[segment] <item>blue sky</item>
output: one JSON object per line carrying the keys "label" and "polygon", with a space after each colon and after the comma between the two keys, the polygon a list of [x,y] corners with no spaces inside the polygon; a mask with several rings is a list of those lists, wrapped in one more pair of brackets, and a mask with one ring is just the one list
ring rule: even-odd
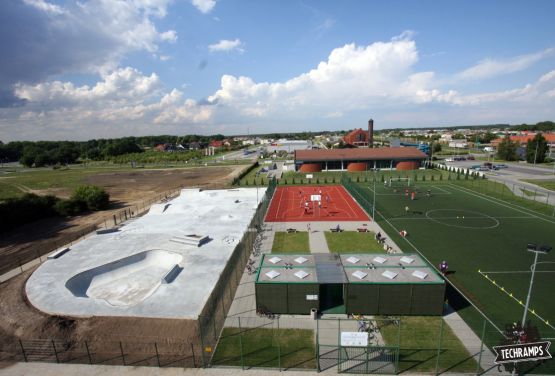
{"label": "blue sky", "polygon": [[0,141],[21,140],[85,139],[154,134],[230,134],[362,128],[372,116],[377,128],[424,127],[451,125],[534,122],[555,119],[555,25],[551,19],[555,11],[554,1],[349,1],[101,0],[63,1],[47,0],[5,0],[0,3],[0,41],[3,51],[0,61]]}

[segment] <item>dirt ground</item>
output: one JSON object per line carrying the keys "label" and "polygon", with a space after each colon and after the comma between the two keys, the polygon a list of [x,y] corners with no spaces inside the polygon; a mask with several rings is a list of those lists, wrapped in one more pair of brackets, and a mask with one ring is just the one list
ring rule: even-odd
{"label": "dirt ground", "polygon": [[[103,187],[109,193],[112,206],[110,210],[89,213],[67,219],[61,218],[49,218],[23,226],[9,233],[0,235],[0,260],[6,264],[6,256],[14,259],[19,256],[24,258],[38,246],[48,246],[54,242],[63,245],[65,238],[74,238],[76,233],[89,232],[92,225],[109,226],[113,224],[113,216],[121,212],[126,208],[135,212],[140,212],[148,202],[159,197],[167,192],[187,187],[222,188],[229,184],[247,166],[243,165],[232,166],[187,168],[143,170],[124,172],[101,173],[87,178],[86,183]],[[57,189],[56,190],[32,191],[38,194],[54,194],[61,197],[68,197],[72,191]],[[1,269],[0,274],[5,271]]]}
{"label": "dirt ground", "polygon": [[[34,268],[0,284],[0,354],[3,349],[12,348],[17,339],[54,339],[71,342],[87,340],[87,341],[164,342],[180,341],[197,340],[197,321],[185,320],[109,317],[73,318],[47,315],[35,309],[27,300],[24,289],[26,282]],[[196,168],[164,170],[152,170],[99,174],[88,179],[88,183],[104,187],[110,194],[111,200],[117,203],[117,207],[111,211],[121,211],[123,207],[133,206],[171,190],[186,187],[223,188],[247,166],[236,166]],[[16,257],[19,250],[30,244],[42,241],[46,238],[61,238],[69,232],[76,231],[90,224],[101,222],[106,215],[111,216],[111,212],[104,211],[74,218],[66,223],[60,223],[55,220],[46,220],[15,232],[1,240],[0,254],[4,252]]]}

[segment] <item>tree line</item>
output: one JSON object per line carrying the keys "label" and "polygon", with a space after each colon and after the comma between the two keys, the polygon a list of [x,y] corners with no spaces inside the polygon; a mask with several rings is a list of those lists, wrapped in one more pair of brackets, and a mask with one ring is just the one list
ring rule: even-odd
{"label": "tree line", "polygon": [[[549,149],[548,144],[545,138],[541,133],[537,133],[534,138],[527,141],[526,149],[523,157],[525,158],[528,163],[543,163],[547,161],[547,158]],[[512,141],[509,135],[506,135],[499,144],[497,150],[497,158],[509,161],[516,161],[521,159],[521,155],[519,155],[519,151],[520,145],[516,142]]]}
{"label": "tree line", "polygon": [[39,167],[53,165],[65,165],[87,160],[97,161],[104,160],[112,160],[116,157],[133,153],[138,154],[143,153],[146,149],[154,147],[160,144],[185,145],[195,142],[206,144],[212,140],[224,140],[224,136],[220,134],[209,136],[190,135],[182,136],[172,136],[168,135],[116,138],[118,139],[95,139],[81,142],[75,141],[15,141],[4,144],[0,140],[0,162],[14,162],[18,161],[26,167]]}
{"label": "tree line", "polygon": [[109,205],[109,195],[106,191],[99,187],[90,185],[84,185],[75,189],[69,199],[62,199],[52,195],[39,196],[39,195],[28,193],[16,198],[10,198],[0,202],[0,232],[6,232],[19,226],[45,218],[59,216],[65,217],[77,215],[87,211],[96,211],[106,209]]}

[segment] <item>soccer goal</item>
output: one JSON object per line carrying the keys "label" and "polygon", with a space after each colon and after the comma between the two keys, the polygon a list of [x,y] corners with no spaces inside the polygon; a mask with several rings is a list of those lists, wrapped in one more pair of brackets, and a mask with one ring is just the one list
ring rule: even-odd
{"label": "soccer goal", "polygon": [[405,177],[407,178],[400,177],[396,177],[398,178],[390,178],[390,179],[386,181],[386,185],[390,187],[407,187],[412,186],[411,178]]}

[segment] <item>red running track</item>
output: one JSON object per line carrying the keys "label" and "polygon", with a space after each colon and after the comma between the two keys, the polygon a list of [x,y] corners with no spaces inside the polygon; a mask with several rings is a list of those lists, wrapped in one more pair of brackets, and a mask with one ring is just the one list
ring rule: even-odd
{"label": "red running track", "polygon": [[[267,222],[292,222],[315,221],[368,221],[371,219],[343,187],[344,186],[336,185],[329,186],[299,186],[277,187],[267,213],[265,220]],[[311,195],[321,195],[321,205],[316,202],[311,202]]]}

